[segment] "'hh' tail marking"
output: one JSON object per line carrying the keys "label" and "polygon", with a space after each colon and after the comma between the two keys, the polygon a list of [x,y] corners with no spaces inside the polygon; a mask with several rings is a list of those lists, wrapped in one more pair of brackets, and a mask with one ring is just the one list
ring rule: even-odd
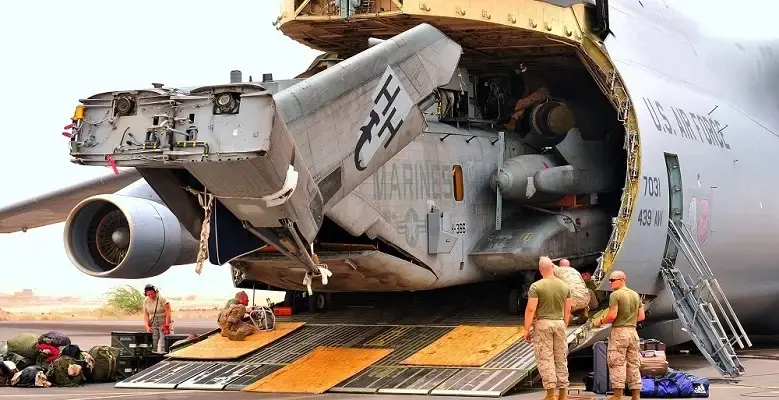
{"label": "'hh' tail marking", "polygon": [[[412,100],[392,68],[388,66],[382,78],[383,85],[377,86],[373,95],[374,106],[364,124],[360,129],[360,135],[355,148],[354,157],[355,167],[360,171],[366,170],[368,164],[380,147],[385,130],[389,131],[389,135],[385,136],[384,149],[388,146],[399,130],[413,105]],[[397,115],[397,120],[393,123],[393,118]],[[374,132],[378,126],[378,132]]]}

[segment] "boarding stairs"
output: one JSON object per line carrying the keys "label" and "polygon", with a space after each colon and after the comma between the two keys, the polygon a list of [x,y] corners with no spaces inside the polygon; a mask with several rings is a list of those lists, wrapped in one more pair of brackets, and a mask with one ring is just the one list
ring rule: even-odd
{"label": "boarding stairs", "polygon": [[[691,276],[685,277],[672,260],[666,257],[661,264],[661,273],[666,286],[674,301],[674,308],[683,326],[706,359],[723,375],[736,377],[746,372],[734,349],[734,344],[738,344],[740,348],[744,349],[744,342],[748,347],[753,346],[703,255],[695,239],[683,221],[669,220],[668,236],[671,243],[677,247],[689,262],[695,278]],[[724,319],[731,333],[726,332],[719,317]],[[719,315],[712,304],[712,300],[716,304]]]}

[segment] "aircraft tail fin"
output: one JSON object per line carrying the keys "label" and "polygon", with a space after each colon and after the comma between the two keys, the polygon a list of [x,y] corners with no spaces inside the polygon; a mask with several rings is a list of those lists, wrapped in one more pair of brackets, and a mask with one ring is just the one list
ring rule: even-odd
{"label": "aircraft tail fin", "polygon": [[421,24],[388,40],[376,44],[359,54],[331,67],[296,85],[273,96],[280,111],[322,193],[325,210],[329,209],[401,150],[424,130],[423,111],[432,104],[433,93],[436,88],[447,84],[453,76],[461,55],[461,47],[432,26]]}

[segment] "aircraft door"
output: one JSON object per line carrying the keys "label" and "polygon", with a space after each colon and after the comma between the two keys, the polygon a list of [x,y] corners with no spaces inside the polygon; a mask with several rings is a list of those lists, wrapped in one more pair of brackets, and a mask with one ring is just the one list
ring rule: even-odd
{"label": "aircraft door", "polygon": [[[684,216],[683,211],[683,191],[682,180],[679,161],[676,154],[666,153],[664,154],[667,171],[669,198],[669,217],[672,222],[681,222]],[[666,238],[666,247],[664,258],[669,261],[671,265],[675,264],[678,251],[677,246],[673,245],[670,238]]]}

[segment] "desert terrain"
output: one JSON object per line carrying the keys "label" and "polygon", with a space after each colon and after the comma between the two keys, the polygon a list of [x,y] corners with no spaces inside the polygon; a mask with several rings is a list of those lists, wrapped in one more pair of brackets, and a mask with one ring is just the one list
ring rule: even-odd
{"label": "desert terrain", "polygon": [[[44,321],[77,320],[143,320],[143,312],[124,312],[110,305],[108,300],[99,296],[92,298],[64,297],[52,297],[38,296],[30,290],[24,290],[11,294],[0,294],[0,321]],[[171,305],[173,320],[213,318],[230,298],[210,298],[193,295],[180,297],[166,297]],[[283,300],[284,294],[280,292],[258,291],[255,295],[256,303],[264,305],[266,298],[270,297],[272,301],[279,302]],[[247,291],[251,302],[252,295],[251,291]]]}

